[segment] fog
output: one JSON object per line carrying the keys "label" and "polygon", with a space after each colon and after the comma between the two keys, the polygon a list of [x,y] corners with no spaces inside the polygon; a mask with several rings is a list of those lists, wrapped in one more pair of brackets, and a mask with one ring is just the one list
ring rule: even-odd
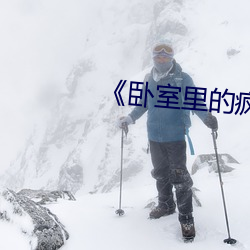
{"label": "fog", "polygon": [[1,120],[0,127],[0,147],[1,151],[0,166],[0,172],[8,166],[10,161],[14,159],[17,153],[24,145],[35,123],[43,122],[47,119],[49,107],[53,104],[58,94],[63,91],[63,84],[72,67],[80,58],[86,42],[86,38],[88,30],[84,24],[91,19],[91,11],[84,9],[86,1],[82,5],[81,1],[76,0],[72,1],[60,0],[51,1],[43,0],[34,1],[30,0],[2,0],[0,3],[0,25],[1,29],[0,50],[0,106],[1,104],[0,113]]}

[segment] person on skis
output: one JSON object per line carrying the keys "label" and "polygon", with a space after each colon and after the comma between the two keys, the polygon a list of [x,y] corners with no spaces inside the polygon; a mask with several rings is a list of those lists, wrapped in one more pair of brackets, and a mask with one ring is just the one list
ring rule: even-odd
{"label": "person on skis", "polygon": [[[153,67],[150,74],[145,77],[144,84],[148,81],[147,90],[144,85],[142,100],[140,100],[141,106],[136,106],[131,113],[124,117],[119,118],[118,125],[121,129],[125,125],[133,124],[147,111],[147,128],[151,157],[153,168],[152,175],[156,180],[156,186],[158,193],[158,204],[149,214],[149,219],[157,219],[163,216],[174,214],[177,202],[178,213],[178,217],[181,227],[183,239],[189,241],[194,239],[195,235],[195,228],[193,215],[192,196],[192,188],[193,182],[186,166],[186,145],[185,136],[191,123],[190,118],[190,110],[184,109],[183,98],[186,87],[195,87],[192,79],[188,74],[183,72],[180,66],[174,59],[174,51],[170,42],[166,41],[162,41],[153,46],[152,51]],[[172,108],[163,108],[156,104],[167,102],[163,95],[159,95],[159,88],[176,87],[180,87],[181,91],[179,97],[178,107]],[[206,110],[192,110],[203,122],[210,129],[217,131],[218,127],[218,123],[216,117],[211,114],[206,107],[205,103],[199,100],[198,103]],[[175,187],[176,197],[176,204],[173,197],[173,187]],[[146,100],[146,105],[143,104]]]}

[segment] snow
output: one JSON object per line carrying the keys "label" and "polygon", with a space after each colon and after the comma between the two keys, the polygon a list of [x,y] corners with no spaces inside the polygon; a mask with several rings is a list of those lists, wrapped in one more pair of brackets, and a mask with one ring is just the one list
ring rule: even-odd
{"label": "snow", "polygon": [[[202,204],[202,207],[194,206],[195,222],[197,233],[194,243],[186,244],[182,242],[179,223],[177,219],[177,213],[157,220],[152,220],[148,219],[149,208],[144,208],[156,195],[154,182],[147,173],[142,174],[141,178],[131,182],[126,182],[123,187],[122,204],[122,208],[125,212],[124,216],[119,217],[115,212],[118,208],[119,194],[119,189],[107,194],[89,194],[79,195],[76,202],[62,201],[58,204],[48,206],[61,220],[71,234],[70,238],[66,244],[62,249],[76,249],[80,246],[90,250],[101,249],[108,249],[112,250],[119,249],[129,249],[133,250],[140,249],[148,250],[153,249],[165,250],[163,249],[205,249],[230,249],[230,246],[222,241],[227,238],[227,232],[223,209],[219,183],[217,174],[208,172],[208,169],[202,169],[193,176],[195,186],[201,190],[197,194]],[[249,216],[250,216],[248,195],[244,196],[244,190],[249,190],[250,185],[247,179],[249,172],[247,166],[240,165],[237,169],[232,172],[227,174],[223,174],[223,179],[231,233],[232,238],[237,239],[239,243],[231,248],[240,249],[250,249],[250,242],[247,229],[250,225]],[[238,194],[242,192],[242,197]]]}
{"label": "snow", "polygon": [[11,225],[9,222],[5,222],[1,221],[0,226],[0,233],[3,237],[4,236],[0,242],[0,247],[1,249],[16,250],[17,248],[20,249],[30,249],[30,246],[29,242],[25,236],[26,235],[21,234],[19,228],[18,229],[15,225]]}
{"label": "snow", "polygon": [[[0,227],[0,232],[2,239],[0,242],[0,248],[3,249],[13,250],[18,248],[19,249],[31,249],[37,244],[37,240],[33,234],[33,224],[31,218],[26,215],[28,214],[22,214],[22,216],[15,211],[16,208],[2,196],[0,196],[0,216],[9,220],[1,220]],[[5,213],[1,212],[5,211]]]}
{"label": "snow", "polygon": [[[100,249],[160,250],[167,249],[193,249],[250,249],[250,242],[248,228],[250,228],[249,195],[250,186],[249,177],[249,114],[222,114],[227,107],[222,103],[221,112],[216,115],[219,120],[219,136],[217,141],[219,153],[229,153],[240,162],[234,171],[222,175],[231,232],[231,236],[240,242],[233,247],[222,242],[227,235],[218,175],[204,168],[193,175],[194,186],[200,190],[197,194],[203,207],[194,206],[194,215],[197,235],[193,244],[184,244],[181,239],[177,213],[157,220],[148,220],[149,209],[144,207],[157,196],[154,180],[150,175],[151,168],[150,157],[143,152],[147,145],[144,117],[131,127],[124,150],[124,157],[128,161],[132,151],[144,167],[140,174],[129,178],[123,185],[122,207],[126,213],[121,218],[114,213],[118,207],[119,193],[118,187],[113,188],[111,192],[90,194],[97,184],[105,181],[120,168],[120,135],[114,125],[118,115],[126,115],[132,107],[120,107],[110,114],[115,100],[113,92],[121,79],[141,81],[150,67],[142,70],[142,63],[146,45],[147,33],[153,21],[153,1],[96,1],[46,1],[14,0],[0,2],[0,20],[4,27],[0,47],[1,56],[0,63],[1,74],[0,115],[3,119],[0,125],[0,147],[3,153],[0,160],[1,172],[5,170],[18,151],[23,147],[26,136],[32,131],[34,122],[42,124],[47,122],[49,103],[54,103],[58,92],[65,93],[67,89],[63,84],[74,64],[80,59],[94,61],[94,70],[86,74],[80,81],[74,101],[65,103],[63,109],[69,111],[70,116],[88,120],[94,119],[95,124],[90,126],[86,140],[82,147],[81,160],[83,164],[85,182],[84,188],[76,194],[77,201],[64,201],[48,206],[65,226],[71,236],[62,250],[83,249],[93,250]],[[231,93],[249,92],[248,64],[250,53],[250,37],[247,28],[250,21],[249,12],[250,5],[248,0],[228,1],[203,0],[183,1],[183,8],[167,11],[156,21],[157,25],[164,21],[167,14],[171,20],[184,22],[188,30],[186,36],[174,35],[176,58],[186,72],[192,76],[196,85],[207,88],[208,94],[216,88],[223,93],[227,87]],[[30,249],[27,238],[15,224],[1,221],[0,226],[0,249]],[[190,134],[194,144],[196,155],[214,152],[210,131],[201,122],[197,117],[192,117],[192,126]],[[54,145],[48,149],[48,157],[54,169],[43,176],[41,182],[54,178],[68,150],[73,147],[74,142],[66,143],[62,140],[67,146],[61,149]],[[83,95],[89,108],[106,104],[105,108],[91,113],[82,104]],[[241,51],[237,55],[229,57],[226,52],[232,48]],[[195,158],[187,150],[189,171]],[[122,92],[123,99],[128,100],[128,85]],[[27,179],[25,184],[42,185],[35,179],[31,181]],[[110,138],[105,131],[115,134],[107,147]],[[106,162],[102,162],[105,157],[105,150],[110,152]],[[30,165],[36,162],[31,153]],[[174,6],[179,1],[169,1]]]}

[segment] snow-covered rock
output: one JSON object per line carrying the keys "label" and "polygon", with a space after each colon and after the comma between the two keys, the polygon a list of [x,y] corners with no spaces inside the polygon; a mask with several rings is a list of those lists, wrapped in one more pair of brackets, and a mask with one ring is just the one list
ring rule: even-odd
{"label": "snow-covered rock", "polygon": [[57,191],[39,190],[23,189],[16,194],[24,196],[32,200],[41,205],[57,202],[58,198],[59,199],[73,200],[72,201],[76,200],[72,193],[68,191]]}
{"label": "snow-covered rock", "polygon": [[[203,155],[198,155],[193,164],[191,174],[194,174],[200,169],[207,167],[209,172],[218,172],[218,167],[217,163],[216,156],[215,154],[201,154]],[[229,165],[238,164],[240,163],[231,156],[232,155],[226,154],[218,154],[218,157],[220,170],[223,174],[224,173],[230,172],[235,169],[231,166]]]}
{"label": "snow-covered rock", "polygon": [[19,228],[21,233],[25,234],[31,250],[55,250],[60,248],[65,242],[69,238],[69,234],[61,223],[58,219],[57,216],[50,212],[48,208],[43,207],[25,196],[14,192],[10,190],[6,190],[1,193],[0,198],[1,202],[0,213],[0,219],[12,224]]}

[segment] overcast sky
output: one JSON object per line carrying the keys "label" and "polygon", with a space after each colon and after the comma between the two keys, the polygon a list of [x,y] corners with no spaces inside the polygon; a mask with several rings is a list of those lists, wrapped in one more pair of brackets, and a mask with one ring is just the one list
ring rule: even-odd
{"label": "overcast sky", "polygon": [[26,138],[33,126],[33,122],[38,119],[42,119],[42,117],[46,112],[46,107],[45,103],[54,99],[54,95],[63,85],[67,76],[75,63],[81,58],[81,52],[84,48],[84,44],[87,30],[82,29],[89,15],[82,7],[81,1],[76,0],[72,1],[60,0],[55,0],[51,1],[45,0],[0,0],[0,28],[1,32],[0,47],[0,113],[1,120],[0,125],[0,147],[1,151],[0,166],[0,171],[8,165],[10,159],[15,158],[16,153],[24,144]]}

